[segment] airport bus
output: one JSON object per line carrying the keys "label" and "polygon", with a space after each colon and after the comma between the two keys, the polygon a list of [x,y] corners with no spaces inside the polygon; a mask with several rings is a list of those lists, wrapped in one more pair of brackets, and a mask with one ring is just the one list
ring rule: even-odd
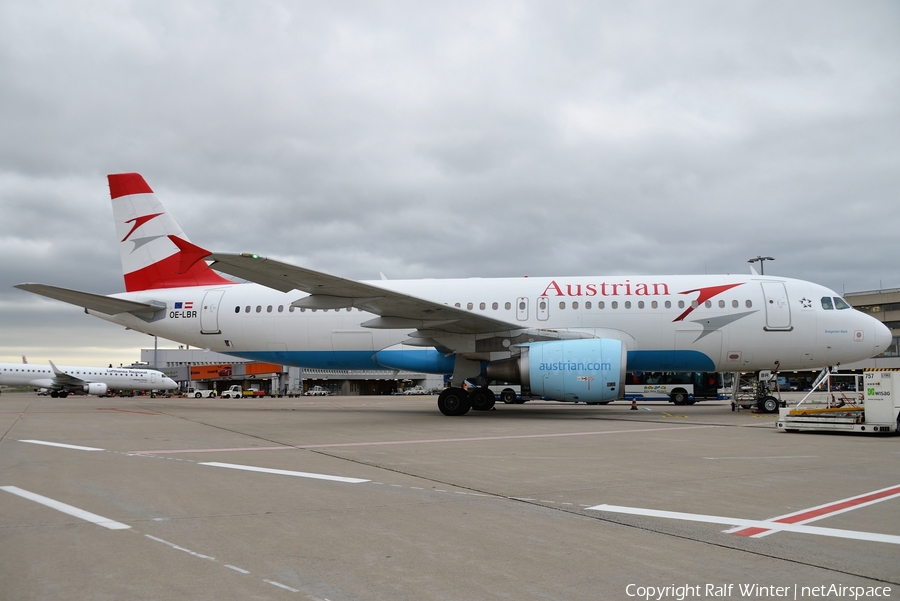
{"label": "airport bus", "polygon": [[[672,402],[677,405],[693,404],[700,400],[731,400],[733,373],[708,372],[626,372],[625,400]],[[496,399],[505,403],[522,403],[536,397],[522,396],[520,385],[500,382],[494,382],[489,387],[495,394]]]}
{"label": "airport bus", "polygon": [[666,401],[679,405],[692,404],[703,399],[726,400],[731,399],[731,390],[733,375],[729,373],[699,372],[630,372],[626,374],[625,396],[626,400],[648,401]]}

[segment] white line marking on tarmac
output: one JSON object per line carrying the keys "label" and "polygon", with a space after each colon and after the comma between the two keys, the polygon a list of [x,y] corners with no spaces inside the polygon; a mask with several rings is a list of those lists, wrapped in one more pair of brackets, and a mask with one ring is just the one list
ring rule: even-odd
{"label": "white line marking on tarmac", "polygon": [[801,455],[799,456],[734,456],[712,457],[702,457],[702,459],[713,460],[755,460],[778,459],[812,458],[819,458],[819,455],[809,455],[805,456]]}
{"label": "white line marking on tarmac", "polygon": [[900,536],[876,533],[807,526],[795,524],[788,524],[764,520],[752,520],[728,517],[666,511],[601,504],[586,508],[590,510],[690,521],[775,530],[867,541],[900,544]]}
{"label": "white line marking on tarmac", "polygon": [[206,559],[211,561],[215,561],[215,558],[201,554],[179,546],[175,544],[148,534],[145,534],[145,537],[149,538],[158,542],[168,545],[174,549],[186,552],[190,554],[199,558]]}
{"label": "white line marking on tarmac", "polygon": [[228,568],[243,574],[248,574],[251,573],[247,570],[228,564],[224,564],[226,568]]}
{"label": "white line marking on tarmac", "polygon": [[685,426],[681,425],[656,428],[558,433],[492,436],[463,438],[427,439],[334,443],[326,443],[302,445],[287,445],[268,447],[241,447],[190,449],[147,450],[130,451],[134,454],[161,454],[226,452],[301,450],[310,449],[347,447],[444,443],[536,439],[564,437],[621,434],[637,434],[696,429],[718,428],[725,427],[712,424]]}
{"label": "white line marking on tarmac", "polygon": [[112,530],[130,529],[130,526],[49,498],[35,493],[30,492],[14,486],[2,486],[1,489],[26,499],[31,500],[61,512]]}
{"label": "white line marking on tarmac", "polygon": [[226,463],[212,462],[205,462],[198,464],[209,466],[256,472],[307,478],[349,483],[360,483],[369,482],[369,480],[363,479],[304,472],[284,470]]}
{"label": "white line marking on tarmac", "polygon": [[34,440],[24,440],[20,439],[19,442],[23,442],[28,443],[41,445],[85,451],[104,451],[105,449],[59,443],[46,441]]}
{"label": "white line marking on tarmac", "polygon": [[265,579],[264,578],[264,582],[268,583],[281,588],[284,589],[288,590],[292,592],[300,592],[299,589],[296,589],[278,582]]}

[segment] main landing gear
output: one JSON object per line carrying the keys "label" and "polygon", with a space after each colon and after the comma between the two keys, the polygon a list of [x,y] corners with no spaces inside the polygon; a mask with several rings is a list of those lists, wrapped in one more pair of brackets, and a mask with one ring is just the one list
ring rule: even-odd
{"label": "main landing gear", "polygon": [[443,390],[439,395],[438,404],[439,410],[446,416],[459,416],[464,415],[471,409],[478,411],[487,411],[493,408],[495,403],[495,397],[493,391],[486,387],[473,388],[468,391],[458,387],[451,387]]}

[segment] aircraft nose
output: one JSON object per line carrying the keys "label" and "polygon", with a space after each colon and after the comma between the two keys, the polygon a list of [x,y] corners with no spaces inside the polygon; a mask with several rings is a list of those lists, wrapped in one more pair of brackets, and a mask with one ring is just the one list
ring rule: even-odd
{"label": "aircraft nose", "polygon": [[167,376],[164,380],[165,388],[165,389],[172,390],[176,389],[178,386],[176,382]]}
{"label": "aircraft nose", "polygon": [[893,339],[893,337],[890,329],[881,322],[879,321],[875,326],[875,350],[877,354],[883,353],[890,345]]}

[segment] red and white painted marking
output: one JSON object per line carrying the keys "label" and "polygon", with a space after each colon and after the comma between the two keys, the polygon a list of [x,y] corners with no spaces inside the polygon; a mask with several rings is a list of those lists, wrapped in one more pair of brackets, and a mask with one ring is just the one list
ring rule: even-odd
{"label": "red and white painted marking", "polygon": [[817,535],[900,545],[900,536],[887,534],[810,526],[804,524],[814,521],[891,499],[900,497],[900,485],[887,488],[767,520],[753,520],[723,516],[706,515],[602,504],[586,508],[590,510],[689,521],[731,525],[733,528],[724,532],[741,536],[758,537],[780,531],[786,531]]}
{"label": "red and white painted marking", "polygon": [[[894,498],[900,497],[900,486],[893,486],[887,488],[856,496],[777,517],[767,521],[784,524],[804,524]],[[771,528],[748,528],[740,527],[726,532],[742,536],[758,538],[776,532]]]}

